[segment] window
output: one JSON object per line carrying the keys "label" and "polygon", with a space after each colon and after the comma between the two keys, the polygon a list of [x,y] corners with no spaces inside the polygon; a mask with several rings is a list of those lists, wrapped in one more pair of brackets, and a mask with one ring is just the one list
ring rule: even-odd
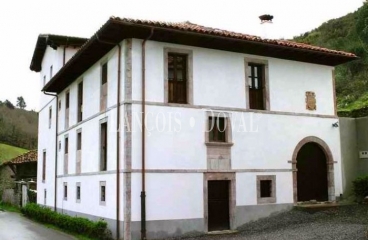
{"label": "window", "polygon": [[102,124],[101,122],[100,133],[100,155],[101,153],[100,160],[100,170],[102,171],[106,171],[107,169],[107,122],[103,122]]}
{"label": "window", "polygon": [[76,185],[76,199],[77,203],[79,203],[81,199],[81,187],[80,182],[77,182]]}
{"label": "window", "polygon": [[187,73],[188,68],[187,67],[187,54],[172,53],[168,53],[168,94],[169,100],[168,98],[169,103],[187,103]]}
{"label": "window", "polygon": [[83,133],[79,132],[77,134],[77,150],[81,150],[82,148],[82,134]]}
{"label": "window", "polygon": [[66,109],[69,109],[70,98],[70,94],[69,90],[66,94]]}
{"label": "window", "polygon": [[68,183],[64,182],[64,200],[67,200],[67,195],[68,189],[67,184]]}
{"label": "window", "polygon": [[66,91],[65,107],[65,128],[66,130],[69,126],[69,113],[70,97],[70,92],[68,91],[67,93]]}
{"label": "window", "polygon": [[44,205],[46,205],[47,195],[47,191],[48,190],[44,189]]}
{"label": "window", "polygon": [[261,176],[257,176],[257,200],[258,204],[276,203],[276,176],[274,175],[267,176],[265,175],[259,175]]}
{"label": "window", "polygon": [[53,66],[51,64],[50,69],[50,80],[53,76]]}
{"label": "window", "polygon": [[105,85],[103,84],[107,83],[108,73],[107,62],[102,65],[101,74],[101,85]]}
{"label": "window", "polygon": [[44,75],[43,78],[43,86],[47,85],[46,84],[46,75]]}
{"label": "window", "polygon": [[266,198],[271,197],[272,193],[272,181],[270,180],[260,180],[260,190],[261,198]]}
{"label": "window", "polygon": [[42,181],[44,182],[46,178],[46,150],[43,151],[42,167]]}
{"label": "window", "polygon": [[82,133],[82,129],[78,129],[77,132],[77,145],[76,162],[76,172],[77,174],[81,173],[81,168],[82,152]]}
{"label": "window", "polygon": [[107,90],[108,72],[108,66],[106,61],[101,67],[101,81],[100,98],[100,111],[105,111],[107,107]]}
{"label": "window", "polygon": [[248,66],[248,77],[249,99],[249,108],[252,109],[265,110],[264,88],[265,82],[265,68],[263,64],[259,64],[249,63]]}
{"label": "window", "polygon": [[65,141],[64,152],[66,154],[68,154],[69,145],[68,141],[68,137],[65,137]]}
{"label": "window", "polygon": [[227,129],[226,123],[226,119],[223,117],[209,117],[209,141],[212,142],[226,142],[226,127]]}
{"label": "window", "polygon": [[61,149],[61,141],[59,141],[59,152]]}
{"label": "window", "polygon": [[68,137],[66,134],[64,141],[64,174],[68,174],[68,161],[69,155],[68,157],[69,148],[69,144]]}
{"label": "window", "polygon": [[61,108],[61,100],[59,100],[58,103],[58,109],[60,112]]}
{"label": "window", "polygon": [[50,105],[49,112],[49,130],[51,128],[52,120],[52,108]]}
{"label": "window", "polygon": [[77,108],[78,114],[78,122],[82,121],[82,119],[83,113],[82,115],[83,109],[83,82],[80,82],[78,85],[78,110]]}
{"label": "window", "polygon": [[106,201],[106,183],[107,182],[104,181],[100,182],[100,203],[101,205],[105,205]]}

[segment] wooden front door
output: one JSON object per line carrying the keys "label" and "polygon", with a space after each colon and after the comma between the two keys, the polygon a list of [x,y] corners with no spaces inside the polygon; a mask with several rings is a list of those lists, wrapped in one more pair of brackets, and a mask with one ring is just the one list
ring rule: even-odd
{"label": "wooden front door", "polygon": [[297,193],[298,201],[310,201],[308,200],[327,201],[328,199],[328,185],[327,164],[327,160],[325,154],[319,145],[315,143],[307,143],[302,147],[298,153],[297,158]]}
{"label": "wooden front door", "polygon": [[229,198],[229,191],[230,181],[222,180],[220,181],[208,181],[208,231],[215,231],[226,230],[230,229]]}

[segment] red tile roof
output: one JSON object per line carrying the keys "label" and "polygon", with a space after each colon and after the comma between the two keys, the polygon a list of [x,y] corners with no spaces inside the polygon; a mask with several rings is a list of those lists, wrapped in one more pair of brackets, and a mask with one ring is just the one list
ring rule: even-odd
{"label": "red tile roof", "polygon": [[2,164],[6,165],[19,164],[33,162],[37,162],[38,157],[37,150],[30,150],[32,151],[28,151],[28,152],[14,158]]}
{"label": "red tile roof", "polygon": [[128,22],[136,24],[150,25],[155,27],[159,27],[168,28],[199,33],[201,33],[232,38],[252,41],[256,42],[260,42],[282,46],[295,48],[312,50],[317,51],[336,54],[351,57],[356,57],[356,54],[324,48],[306,44],[296,42],[288,40],[264,39],[258,36],[224,30],[221,29],[208,27],[192,23],[188,21],[184,22],[166,22],[145,20],[115,17],[111,17],[111,19],[123,22]]}
{"label": "red tile roof", "polygon": [[85,42],[77,52],[54,76],[44,87],[42,91],[59,93],[64,89],[94,64],[125,39],[133,38],[140,39],[146,39],[153,31],[154,33],[150,40],[154,41],[171,43],[183,45],[228,51],[262,56],[304,62],[332,66],[336,66],[357,59],[355,54],[334,50],[324,48],[291,41],[266,39],[256,36],[208,27],[188,22],[180,22],[176,23],[144,20],[125,18],[111,17],[89,40]]}

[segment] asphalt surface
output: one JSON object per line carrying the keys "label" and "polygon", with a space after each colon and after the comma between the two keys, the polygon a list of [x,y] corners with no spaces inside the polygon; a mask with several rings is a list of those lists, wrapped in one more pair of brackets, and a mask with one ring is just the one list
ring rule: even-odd
{"label": "asphalt surface", "polygon": [[294,210],[282,213],[243,225],[236,233],[230,234],[208,235],[192,237],[188,236],[175,239],[198,240],[268,240],[329,240],[359,240],[368,239],[368,205],[351,205],[314,213],[310,213],[298,210]]}
{"label": "asphalt surface", "polygon": [[64,233],[51,229],[39,224],[29,220],[20,215],[21,214],[0,211],[0,239],[3,240],[64,240],[71,240],[75,238]]}

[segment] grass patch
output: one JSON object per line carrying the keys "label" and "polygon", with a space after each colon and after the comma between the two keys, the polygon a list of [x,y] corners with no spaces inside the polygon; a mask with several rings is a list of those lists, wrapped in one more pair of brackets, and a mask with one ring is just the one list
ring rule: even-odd
{"label": "grass patch", "polygon": [[18,156],[28,151],[27,149],[20,148],[5,144],[0,143],[0,164],[1,164],[6,161]]}
{"label": "grass patch", "polygon": [[1,202],[0,203],[0,210],[11,212],[21,213],[20,212],[20,208],[16,206],[9,204]]}

